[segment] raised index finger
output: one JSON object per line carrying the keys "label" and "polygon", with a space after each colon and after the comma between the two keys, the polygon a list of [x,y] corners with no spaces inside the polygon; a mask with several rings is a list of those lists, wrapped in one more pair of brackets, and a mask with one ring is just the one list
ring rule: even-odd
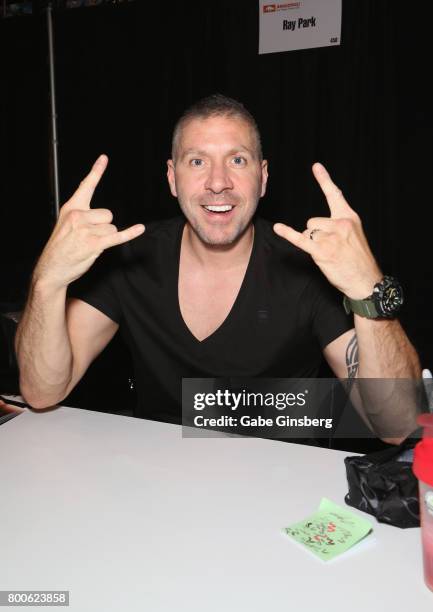
{"label": "raised index finger", "polygon": [[313,173],[327,200],[331,215],[331,218],[337,218],[348,217],[353,211],[345,199],[342,192],[332,180],[325,167],[317,161],[312,167]]}
{"label": "raised index finger", "polygon": [[69,204],[68,209],[74,209],[89,210],[91,199],[96,188],[108,164],[108,157],[105,155],[100,155],[92,167],[88,175],[84,178],[68,203]]}

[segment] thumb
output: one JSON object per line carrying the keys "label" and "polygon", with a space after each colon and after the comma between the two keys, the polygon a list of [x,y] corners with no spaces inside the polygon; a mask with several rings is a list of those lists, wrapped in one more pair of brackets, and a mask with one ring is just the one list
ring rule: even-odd
{"label": "thumb", "polygon": [[297,247],[310,254],[311,254],[314,245],[313,241],[309,240],[304,234],[297,231],[291,227],[286,225],[282,223],[276,223],[273,227],[275,233]]}
{"label": "thumb", "polygon": [[134,239],[143,234],[145,230],[145,226],[142,224],[136,224],[116,233],[101,237],[100,242],[100,246],[105,249],[122,244]]}

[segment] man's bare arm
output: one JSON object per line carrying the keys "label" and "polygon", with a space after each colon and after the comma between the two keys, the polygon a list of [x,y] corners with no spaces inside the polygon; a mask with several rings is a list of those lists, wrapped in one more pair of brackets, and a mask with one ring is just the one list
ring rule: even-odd
{"label": "man's bare arm", "polygon": [[27,306],[17,330],[16,341],[16,349],[20,370],[20,387],[22,395],[31,406],[37,409],[44,408],[57,404],[67,396],[81,378],[91,363],[110,341],[118,329],[118,325],[101,312],[80,300],[70,299],[65,306],[65,294],[55,294],[37,284],[31,289]]}
{"label": "man's bare arm", "polygon": [[127,242],[143,233],[144,226],[139,224],[120,231],[112,224],[113,213],[106,209],[91,209],[90,204],[94,191],[109,161],[102,155],[68,202],[62,207],[58,221],[48,242],[43,251],[34,271],[26,307],[18,327],[15,343],[20,374],[20,389],[29,404],[38,409],[53,405],[65,397],[83,374],[92,360],[112,338],[117,329],[117,324],[90,306],[78,300],[73,300],[66,306],[67,286],[86,272],[105,249]]}
{"label": "man's bare arm", "polygon": [[420,379],[422,374],[418,356],[398,320],[373,320],[354,315],[356,333],[359,350],[359,359],[358,378],[365,378]]}
{"label": "man's bare arm", "polygon": [[[396,441],[413,431],[416,411],[416,380],[421,378],[421,371],[417,355],[397,320],[372,320],[355,315],[356,340],[349,331],[326,347],[325,355],[334,371],[340,378],[352,378],[356,375],[360,382],[352,387],[362,392],[363,415],[369,419],[377,435],[388,441]],[[383,279],[383,275],[371,251],[364,233],[360,217],[350,206],[323,166],[316,162],[311,169],[327,200],[330,216],[310,218],[303,233],[281,223],[274,225],[275,232],[310,255],[329,282],[351,300],[362,300],[371,295],[376,284]],[[389,437],[381,432],[391,431],[392,423],[401,428],[401,437]],[[377,390],[381,384],[382,401],[377,401]],[[359,364],[356,369],[356,347],[359,353]],[[403,395],[396,393],[396,389],[404,391]],[[381,383],[373,383],[379,378]],[[403,380],[407,381],[406,390]]]}
{"label": "man's bare arm", "polygon": [[421,369],[418,356],[398,320],[376,320],[366,319],[355,315],[355,329],[349,330],[331,343],[324,350],[324,355],[336,375],[340,378],[388,378],[419,379],[421,375]]}
{"label": "man's bare arm", "polygon": [[[419,412],[416,391],[421,375],[420,363],[416,352],[397,320],[369,320],[355,315],[355,330],[350,330],[329,344],[324,351],[324,355],[336,375],[340,378],[356,378],[361,379],[351,389],[351,398],[355,407],[367,425],[385,441],[389,443],[397,444],[416,428],[416,418]],[[390,432],[399,432],[390,436]]]}

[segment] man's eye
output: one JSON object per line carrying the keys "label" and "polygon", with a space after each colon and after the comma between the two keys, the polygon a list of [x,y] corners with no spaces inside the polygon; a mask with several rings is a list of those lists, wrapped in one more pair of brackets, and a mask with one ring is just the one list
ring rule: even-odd
{"label": "man's eye", "polygon": [[192,159],[190,162],[191,165],[195,167],[201,167],[203,164],[203,160],[199,159]]}
{"label": "man's eye", "polygon": [[246,162],[245,158],[239,156],[235,156],[237,157],[234,157],[232,161],[233,161],[234,165],[239,165],[237,166],[244,165]]}

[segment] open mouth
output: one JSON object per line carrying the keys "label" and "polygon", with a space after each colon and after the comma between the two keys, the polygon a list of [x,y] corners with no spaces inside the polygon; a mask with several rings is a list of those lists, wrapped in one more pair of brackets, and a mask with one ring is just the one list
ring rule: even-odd
{"label": "open mouth", "polygon": [[202,208],[203,208],[211,215],[217,215],[226,216],[235,208],[233,205],[225,204],[223,205],[203,205]]}

